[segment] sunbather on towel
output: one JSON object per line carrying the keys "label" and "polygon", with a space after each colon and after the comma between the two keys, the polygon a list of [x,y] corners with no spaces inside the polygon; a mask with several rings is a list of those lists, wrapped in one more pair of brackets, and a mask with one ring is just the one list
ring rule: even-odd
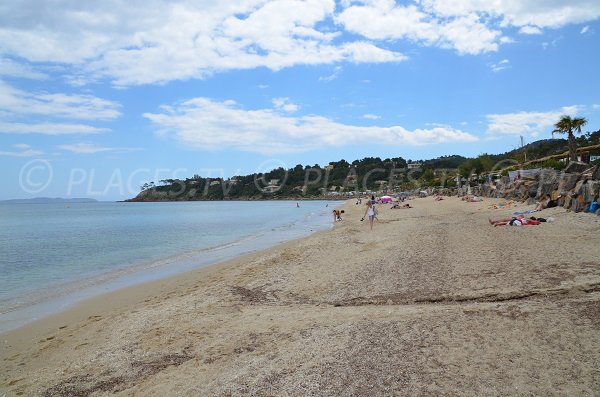
{"label": "sunbather on towel", "polygon": [[528,218],[530,219],[524,217],[520,215],[520,216],[516,217],[497,220],[493,220],[489,219],[490,224],[494,226],[503,226],[507,225],[511,226],[534,225],[538,225],[542,222],[532,217],[534,219]]}

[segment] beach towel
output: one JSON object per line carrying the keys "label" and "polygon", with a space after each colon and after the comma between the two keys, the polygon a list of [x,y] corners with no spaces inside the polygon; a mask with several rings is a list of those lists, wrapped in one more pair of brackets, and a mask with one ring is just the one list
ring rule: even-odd
{"label": "beach towel", "polygon": [[513,215],[524,215],[536,212],[535,210],[529,210],[527,211],[517,212],[513,212]]}

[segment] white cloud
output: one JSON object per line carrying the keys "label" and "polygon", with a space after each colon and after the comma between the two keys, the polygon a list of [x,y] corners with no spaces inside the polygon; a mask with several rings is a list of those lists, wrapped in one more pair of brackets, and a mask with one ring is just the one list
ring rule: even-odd
{"label": "white cloud", "polygon": [[[77,95],[60,93],[38,92],[29,92],[15,88],[0,80],[0,133],[13,133],[22,134],[35,133],[55,135],[60,134],[85,134],[102,132],[107,130],[71,121],[76,120],[94,121],[99,120],[113,120],[121,115],[119,104],[89,95]],[[61,122],[55,120],[60,118]]]}
{"label": "white cloud", "polygon": [[20,114],[37,115],[88,120],[107,120],[114,119],[120,116],[119,104],[89,95],[73,95],[58,93],[39,92],[35,93],[28,92],[12,87],[0,80],[0,107],[6,112],[14,114]]}
{"label": "white cloud", "polygon": [[44,80],[48,79],[48,75],[34,70],[31,66],[16,62],[8,58],[4,58],[0,57],[0,76],[7,76],[11,77],[24,78],[36,80]]}
{"label": "white cloud", "polygon": [[323,76],[319,77],[319,81],[323,81],[328,82],[332,81],[338,78],[342,70],[342,67],[340,66],[336,66],[331,74],[327,76]]}
{"label": "white cloud", "polygon": [[27,144],[15,144],[11,146],[21,150],[19,151],[0,151],[0,156],[17,157],[34,157],[43,155],[44,153],[43,151],[31,149],[31,146]]}
{"label": "white cloud", "polygon": [[424,45],[455,49],[459,54],[475,54],[496,51],[500,45],[515,41],[502,32],[510,27],[518,27],[523,34],[541,34],[543,28],[556,28],[569,24],[573,24],[594,20],[600,17],[600,3],[595,0],[555,0],[551,2],[536,0],[416,0],[407,4],[398,4],[393,0],[343,1],[345,7],[335,19],[349,31],[360,34],[373,40],[407,39]]}
{"label": "white cloud", "polygon": [[[229,0],[225,2],[208,1],[134,0],[127,2],[112,0],[97,2],[67,2],[49,7],[41,0],[24,0],[6,4],[0,18],[0,47],[7,53],[35,62],[57,62],[76,66],[71,80],[77,84],[83,83],[86,79],[108,77],[117,85],[134,85],[166,82],[179,79],[202,78],[223,70],[265,67],[276,70],[300,64],[313,65],[345,61],[354,62],[394,62],[406,59],[401,54],[378,47],[371,43],[342,40],[330,23],[336,6],[334,0]],[[319,26],[330,21],[326,27]]]}
{"label": "white cloud", "polygon": [[555,47],[564,39],[562,38],[564,37],[560,36],[550,42],[544,42],[543,41],[542,46],[545,51],[548,47]]}
{"label": "white cloud", "polygon": [[400,126],[384,127],[365,127],[338,123],[323,116],[309,115],[298,117],[283,115],[273,109],[243,110],[232,101],[216,102],[206,98],[195,98],[173,106],[163,106],[160,113],[147,113],[143,115],[157,126],[159,135],[171,137],[188,147],[203,149],[225,149],[232,148],[245,151],[269,154],[304,151],[327,146],[338,146],[356,144],[407,145],[423,145],[453,142],[471,142],[479,139],[468,133],[448,127],[438,127],[427,129],[417,129],[410,131]]}
{"label": "white cloud", "polygon": [[[476,54],[497,51],[500,46],[514,41],[508,35],[516,27],[524,34],[539,34],[542,29],[592,21],[600,17],[600,3],[596,0],[410,0],[399,2],[392,0],[337,1],[333,0],[230,0],[223,2],[204,0],[133,0],[125,2],[117,0],[60,2],[49,5],[44,0],[22,0],[3,3],[0,9],[0,58],[5,59],[23,59],[22,63],[7,61],[0,65],[0,73],[30,78],[43,78],[44,74],[34,70],[29,63],[54,63],[66,67],[65,79],[75,85],[81,85],[95,79],[108,78],[117,86],[164,83],[174,80],[204,78],[221,71],[264,67],[274,70],[300,65],[325,65],[343,62],[368,63],[399,62],[407,59],[405,55],[393,49],[397,40],[406,40],[422,45],[452,49],[460,54]],[[345,33],[359,34],[358,39]]]}
{"label": "white cloud", "polygon": [[446,48],[454,48],[459,54],[477,54],[483,52],[494,51],[498,50],[498,41],[501,37],[501,33],[488,27],[474,14],[463,15],[449,20],[443,20],[418,8],[414,5],[404,6],[395,4],[394,0],[382,0],[363,3],[351,6],[341,12],[336,19],[349,31],[360,34],[373,40],[406,39],[427,45],[434,45]]}
{"label": "white cloud", "polygon": [[487,133],[491,135],[513,135],[536,136],[544,132],[558,121],[562,115],[567,115],[574,116],[580,110],[580,106],[575,105],[571,106],[566,106],[557,111],[539,112],[521,112],[502,114],[495,114],[487,115],[488,123]]}
{"label": "white cloud", "polygon": [[134,151],[141,150],[140,148],[121,148],[107,147],[92,143],[78,143],[74,144],[67,144],[59,145],[58,148],[74,153],[81,154],[92,154],[106,152],[114,152],[121,153]]}
{"label": "white cloud", "polygon": [[499,18],[501,26],[513,26],[517,27],[534,26],[541,28],[555,28],[570,24],[575,24],[600,18],[600,3],[595,0],[555,0],[551,1],[535,0],[419,0],[424,8],[442,17],[458,17],[476,13],[488,18]]}
{"label": "white cloud", "polygon": [[380,116],[372,114],[366,114],[362,115],[362,118],[372,120],[377,120],[381,118]]}
{"label": "white cloud", "polygon": [[539,28],[540,27],[527,25],[522,27],[519,30],[520,33],[530,35],[537,35],[542,34],[542,30]]}
{"label": "white cloud", "polygon": [[95,134],[109,131],[104,128],[99,128],[87,125],[81,124],[57,123],[30,123],[8,122],[4,122],[0,121],[0,133],[25,134],[61,135],[70,134]]}
{"label": "white cloud", "polygon": [[581,29],[580,34],[585,34],[589,32],[590,32],[590,27],[587,25],[585,26]]}
{"label": "white cloud", "polygon": [[593,104],[592,107],[595,111],[596,110],[600,109],[600,104]]}
{"label": "white cloud", "polygon": [[499,71],[507,69],[511,67],[510,65],[510,61],[508,59],[504,59],[496,63],[491,65],[491,70],[494,72],[499,72]]}
{"label": "white cloud", "polygon": [[273,105],[278,109],[282,110],[289,113],[296,112],[300,108],[298,105],[291,103],[287,97],[282,97],[278,98],[274,98],[272,101]]}

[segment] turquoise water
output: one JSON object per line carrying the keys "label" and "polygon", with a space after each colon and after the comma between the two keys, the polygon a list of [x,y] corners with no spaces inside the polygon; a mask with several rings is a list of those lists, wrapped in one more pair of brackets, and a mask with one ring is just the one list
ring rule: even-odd
{"label": "turquoise water", "polygon": [[90,203],[68,204],[0,204],[0,327],[0,331],[13,328],[52,312],[56,312],[79,300],[105,291],[159,278],[226,260],[238,255],[262,249],[328,227],[331,223],[330,212],[335,203],[319,201],[302,201],[298,209],[295,201],[262,201],[258,202],[183,202],[161,203]]}

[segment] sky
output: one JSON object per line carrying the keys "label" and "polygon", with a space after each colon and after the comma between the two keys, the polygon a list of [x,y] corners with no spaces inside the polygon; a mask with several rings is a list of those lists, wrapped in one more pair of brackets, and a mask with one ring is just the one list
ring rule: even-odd
{"label": "sky", "polygon": [[501,153],[519,147],[521,135],[525,143],[551,137],[552,125],[564,114],[589,120],[583,132],[600,130],[600,2],[596,0],[303,0],[106,0],[100,1],[22,0],[0,2],[0,165],[2,180],[0,199],[39,197],[89,197],[101,200],[120,200],[135,196],[145,182],[188,177],[227,177],[301,165],[322,165],[342,159],[349,161],[369,156],[396,157],[415,160],[455,154],[474,156],[484,153]]}

